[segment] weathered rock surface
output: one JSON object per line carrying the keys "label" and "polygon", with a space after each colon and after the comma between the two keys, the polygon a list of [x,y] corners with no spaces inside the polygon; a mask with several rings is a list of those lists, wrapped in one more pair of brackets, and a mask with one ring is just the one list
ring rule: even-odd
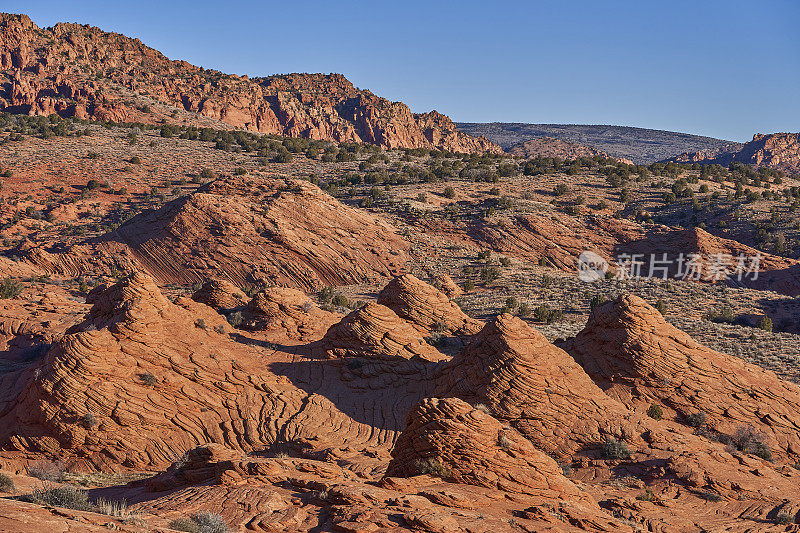
{"label": "weathered rock surface", "polygon": [[654,402],[663,405],[671,416],[681,420],[684,415],[704,413],[709,427],[726,435],[732,435],[740,428],[752,427],[766,438],[766,442],[775,454],[796,460],[800,450],[800,386],[781,380],[771,372],[733,357],[709,349],[665,321],[661,314],[639,297],[627,295],[594,308],[584,330],[562,345],[607,394],[632,409],[645,410]]}
{"label": "weathered rock surface", "polygon": [[218,311],[223,311],[239,307],[245,304],[245,297],[244,292],[235,285],[227,280],[217,279],[212,279],[207,281],[192,295],[192,299],[198,302],[203,303],[213,308]]}
{"label": "weathered rock surface", "polygon": [[391,360],[398,358],[406,359],[419,358],[434,362],[443,360],[447,357],[422,339],[420,333],[408,322],[402,319],[389,308],[378,303],[371,303],[351,313],[341,321],[330,328],[321,342],[333,357],[357,357],[385,359]]}
{"label": "weathered rock surface", "polygon": [[729,150],[706,152],[687,152],[673,159],[679,162],[698,162],[704,164],[715,164],[728,165],[733,162],[739,162],[756,166],[764,166],[784,171],[792,174],[800,172],[800,133],[782,133],[762,134],[754,134],[752,140],[741,146],[732,146]]}
{"label": "weathered rock surface", "polygon": [[254,295],[245,308],[243,319],[243,326],[248,329],[263,330],[284,330],[289,337],[295,339],[316,338],[341,316],[321,309],[312,302],[306,294],[296,289],[285,287],[271,287],[260,291]]}
{"label": "weathered rock surface", "polygon": [[497,419],[457,398],[425,398],[409,414],[406,428],[398,439],[392,452],[392,460],[387,469],[386,476],[406,477],[430,473],[433,464],[438,470],[434,474],[448,481],[463,483],[556,499],[571,499],[595,503],[564,476],[556,462],[535,447],[516,430],[503,427]]}
{"label": "weathered rock surface", "polygon": [[115,269],[123,271],[145,271],[162,283],[199,283],[223,270],[231,282],[239,286],[282,285],[313,291],[323,286],[365,282],[400,273],[405,268],[408,246],[388,223],[373,215],[343,205],[310,183],[302,181],[238,176],[213,181],[192,194],[169,202],[157,210],[145,212],[110,233],[65,252],[35,246],[25,251],[27,260],[47,270],[73,276],[93,271],[104,273]]}
{"label": "weathered rock surface", "polygon": [[410,274],[405,274],[392,280],[378,295],[378,303],[389,308],[399,316],[415,324],[420,331],[429,332],[437,328],[444,329],[459,335],[468,335],[473,334],[480,330],[482,326],[481,322],[468,316],[441,291]]}
{"label": "weathered rock surface", "polygon": [[[432,148],[460,152],[501,152],[500,147],[482,138],[471,137],[459,131],[449,118],[436,112],[415,114],[402,102],[392,102],[356,87],[340,74],[293,74],[252,79],[203,69],[182,61],[172,61],[140,41],[86,25],[59,23],[51,28],[39,29],[26,15],[0,14],[0,64],[6,81],[0,94],[0,110],[46,116],[55,113],[65,116],[122,122],[158,123],[162,118],[174,120],[169,110],[177,108],[203,125],[202,118],[235,129],[335,141],[350,141],[371,143],[390,148]],[[168,107],[160,111],[131,104],[143,93]]]}

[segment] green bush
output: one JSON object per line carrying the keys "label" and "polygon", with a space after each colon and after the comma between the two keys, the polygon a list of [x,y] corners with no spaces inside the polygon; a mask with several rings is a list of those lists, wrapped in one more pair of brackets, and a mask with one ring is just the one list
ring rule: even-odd
{"label": "green bush", "polygon": [[604,459],[611,460],[626,460],[630,458],[630,451],[625,443],[609,437],[603,444],[601,450],[601,455]]}
{"label": "green bush", "polygon": [[426,459],[419,459],[415,461],[415,466],[419,474],[424,474],[444,478],[451,477],[451,470],[443,464],[438,458],[428,458]]}
{"label": "green bush", "polygon": [[662,316],[666,314],[666,305],[662,298],[661,300],[659,297],[655,305],[655,309],[659,311],[659,312]]}
{"label": "green bush", "polygon": [[766,316],[763,316],[759,322],[758,327],[760,329],[765,331],[772,332],[773,330],[773,324],[772,319]]}
{"label": "green bush", "polygon": [[8,277],[3,280],[0,284],[0,299],[11,299],[15,298],[20,295],[23,289],[22,284],[18,281],[12,278]]}
{"label": "green bush", "polygon": [[444,189],[444,193],[442,194],[447,198],[452,200],[455,196],[455,191],[453,187],[449,186]]}
{"label": "green bush", "polygon": [[89,502],[87,492],[72,486],[62,486],[60,487],[42,488],[34,490],[32,494],[26,495],[21,499],[28,502],[56,507],[60,507],[83,511],[89,511],[93,510],[93,505]]}
{"label": "green bush", "polygon": [[707,421],[707,415],[703,412],[697,412],[686,415],[685,420],[687,425],[694,428],[701,428],[705,426]]}
{"label": "green bush", "polygon": [[647,412],[648,416],[649,416],[655,420],[661,420],[663,417],[663,410],[659,404],[653,403],[649,408]]}
{"label": "green bush", "polygon": [[9,493],[14,492],[15,488],[14,482],[12,481],[10,477],[5,474],[0,473],[0,491]]}

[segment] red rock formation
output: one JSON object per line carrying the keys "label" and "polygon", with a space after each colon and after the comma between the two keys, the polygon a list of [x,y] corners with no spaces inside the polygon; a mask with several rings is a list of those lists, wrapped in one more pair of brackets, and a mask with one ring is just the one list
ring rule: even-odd
{"label": "red rock formation", "polygon": [[594,504],[589,496],[564,477],[555,461],[537,449],[515,430],[503,427],[495,418],[457,398],[426,398],[409,413],[406,428],[398,439],[392,451],[392,460],[387,469],[386,476],[405,477],[431,473],[449,481],[489,487],[507,491],[558,499],[573,499]]}
{"label": "red rock formation", "polygon": [[704,164],[716,164],[727,165],[734,161],[752,165],[769,167],[791,173],[800,173],[800,133],[773,133],[771,134],[755,134],[752,140],[742,145],[736,144],[724,151],[685,153],[673,159],[679,162],[698,162]]}
{"label": "red rock formation", "polygon": [[399,317],[388,307],[373,302],[351,313],[340,322],[330,328],[323,339],[323,344],[333,357],[358,357],[386,359],[390,360],[398,358],[406,359],[419,358],[433,362],[447,359],[444,355],[422,339],[420,333],[409,323]]}
{"label": "red rock formation", "polygon": [[478,332],[482,326],[481,322],[468,316],[442,292],[410,274],[405,274],[394,279],[378,294],[378,303],[384,305],[393,311],[399,316],[415,324],[420,331],[427,332],[437,328],[443,328],[451,332],[461,335],[468,335]]}
{"label": "red rock formation", "polygon": [[273,287],[262,290],[255,294],[245,309],[243,326],[249,329],[266,330],[284,330],[289,338],[300,339],[316,337],[334,322],[340,316],[321,309],[309,299],[307,295],[296,289],[281,287]]}
{"label": "red rock formation", "polygon": [[286,285],[313,292],[324,286],[365,282],[400,273],[405,266],[408,246],[391,226],[376,216],[343,205],[310,183],[299,180],[278,180],[254,176],[245,178],[239,176],[214,181],[189,196],[176,199],[155,210],[141,214],[107,235],[62,253],[51,253],[43,246],[24,251],[29,261],[47,270],[72,276],[90,272],[107,273],[114,269],[129,271],[144,270],[160,282],[189,284],[201,282],[221,271],[237,286]]}
{"label": "red rock formation", "polygon": [[[4,70],[7,82],[0,94],[0,109],[34,115],[58,114],[99,120],[132,121],[154,124],[171,117],[169,110],[144,110],[130,104],[143,94],[172,108],[177,107],[196,123],[207,125],[209,118],[219,127],[325,140],[367,142],[390,148],[432,148],[460,152],[502,152],[498,146],[482,138],[474,138],[458,131],[450,119],[436,112],[415,115],[403,102],[392,102],[356,88],[340,74],[293,74],[252,79],[203,69],[181,61],[172,61],[137,40],[89,26],[60,23],[51,28],[38,29],[26,15],[0,14],[0,67]],[[123,90],[111,90],[112,84]]]}
{"label": "red rock formation", "polygon": [[607,437],[634,436],[635,424],[626,420],[628,413],[623,406],[603,393],[576,362],[564,351],[548,342],[543,335],[518,318],[505,314],[486,324],[463,351],[441,369],[440,385],[436,395],[459,397],[473,404],[484,404],[495,417],[511,424],[535,444],[538,448],[556,456],[567,456],[579,450],[598,446]]}
{"label": "red rock formation", "polygon": [[228,281],[217,279],[207,280],[192,296],[192,299],[198,302],[203,303],[213,308],[218,311],[222,311],[242,306],[245,302],[245,297],[243,291]]}
{"label": "red rock formation", "polygon": [[664,406],[669,416],[682,420],[682,415],[705,413],[708,427],[731,436],[740,428],[752,427],[764,436],[768,445],[776,454],[796,459],[800,453],[800,386],[781,380],[771,372],[733,357],[712,350],[696,342],[688,335],[666,322],[660,313],[637,296],[627,295],[597,307],[592,313],[584,330],[562,346],[579,362],[595,382],[610,396],[632,409],[644,411],[654,402]]}

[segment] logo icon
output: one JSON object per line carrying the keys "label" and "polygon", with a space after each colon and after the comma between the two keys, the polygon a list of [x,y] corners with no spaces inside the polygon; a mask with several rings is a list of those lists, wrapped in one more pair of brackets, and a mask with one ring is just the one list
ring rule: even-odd
{"label": "logo icon", "polygon": [[578,258],[577,264],[578,270],[578,275],[579,279],[585,282],[593,282],[605,278],[605,275],[609,268],[608,262],[597,253],[588,250],[582,252]]}

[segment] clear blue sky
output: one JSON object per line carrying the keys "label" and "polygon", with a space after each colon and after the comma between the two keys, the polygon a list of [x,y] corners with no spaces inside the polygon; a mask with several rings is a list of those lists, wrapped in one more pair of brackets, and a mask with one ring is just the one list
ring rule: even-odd
{"label": "clear blue sky", "polygon": [[231,73],[254,75],[294,72],[341,72],[358,86],[393,100],[403,100],[417,113],[435,109],[458,121],[602,124],[618,124],[695,133],[735,140],[748,140],[754,132],[800,131],[800,0],[680,0],[472,1],[437,2],[255,1],[60,1],[4,0],[0,6],[5,11],[26,13],[42,28],[63,20],[84,23],[136,37],[173,58]]}

